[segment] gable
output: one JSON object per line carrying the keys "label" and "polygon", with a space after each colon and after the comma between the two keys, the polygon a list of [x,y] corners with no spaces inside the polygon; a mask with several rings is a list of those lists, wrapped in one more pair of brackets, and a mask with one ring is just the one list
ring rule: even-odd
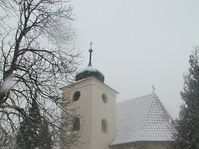
{"label": "gable", "polygon": [[116,137],[113,142],[112,145],[128,143],[144,141],[152,141],[150,142],[159,141],[163,142],[166,141],[173,141],[173,139],[174,127],[172,123],[172,119],[166,110],[163,106],[158,98],[155,94],[151,94],[146,96],[141,97],[131,100],[119,103],[118,102],[117,109],[117,126]]}

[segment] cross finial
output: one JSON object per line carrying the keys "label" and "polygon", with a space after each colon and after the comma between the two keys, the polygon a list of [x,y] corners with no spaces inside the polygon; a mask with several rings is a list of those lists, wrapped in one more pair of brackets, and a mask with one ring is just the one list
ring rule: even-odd
{"label": "cross finial", "polygon": [[153,95],[155,93],[155,89],[156,89],[153,83],[152,87],[153,91]]}
{"label": "cross finial", "polygon": [[89,62],[88,66],[92,66],[92,62],[91,64],[92,59],[92,55],[93,49],[92,50],[93,42],[91,42],[90,45],[89,54],[90,52]]}
{"label": "cross finial", "polygon": [[93,43],[91,40],[90,45],[90,49],[92,49]]}

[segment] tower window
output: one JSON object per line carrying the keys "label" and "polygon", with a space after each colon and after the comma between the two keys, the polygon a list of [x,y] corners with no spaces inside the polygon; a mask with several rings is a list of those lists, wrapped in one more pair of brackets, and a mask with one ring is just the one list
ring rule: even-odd
{"label": "tower window", "polygon": [[106,119],[102,119],[101,124],[101,128],[103,132],[107,132],[108,130],[108,123]]}
{"label": "tower window", "polygon": [[79,117],[75,117],[73,123],[73,131],[79,131],[80,129],[80,118]]}
{"label": "tower window", "polygon": [[107,103],[108,101],[107,95],[104,93],[102,95],[102,99],[104,103]]}
{"label": "tower window", "polygon": [[76,91],[73,95],[73,101],[75,101],[79,100],[81,94],[80,91]]}

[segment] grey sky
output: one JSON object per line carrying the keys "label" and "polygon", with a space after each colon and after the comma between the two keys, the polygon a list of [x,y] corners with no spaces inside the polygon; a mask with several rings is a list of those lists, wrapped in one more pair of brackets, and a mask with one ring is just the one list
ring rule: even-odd
{"label": "grey sky", "polygon": [[81,67],[85,67],[88,62],[88,52],[90,40],[94,42],[93,48],[94,52],[93,59],[93,66],[99,69],[105,76],[105,83],[120,92],[118,96],[119,101],[145,95],[152,93],[152,85],[154,84],[156,88],[156,93],[171,115],[175,118],[177,115],[179,110],[179,106],[181,102],[180,93],[182,90],[184,81],[183,78],[183,74],[187,72],[189,55],[190,55],[194,45],[199,45],[199,1],[197,0],[74,0],[74,12],[76,16],[76,20],[74,23],[78,36],[75,42],[75,47],[83,51],[83,55],[85,56],[85,61]]}

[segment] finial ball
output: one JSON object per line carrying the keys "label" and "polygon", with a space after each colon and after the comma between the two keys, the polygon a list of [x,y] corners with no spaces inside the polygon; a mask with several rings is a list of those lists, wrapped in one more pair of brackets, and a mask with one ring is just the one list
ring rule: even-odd
{"label": "finial ball", "polygon": [[89,52],[92,53],[94,51],[91,49],[89,49]]}

